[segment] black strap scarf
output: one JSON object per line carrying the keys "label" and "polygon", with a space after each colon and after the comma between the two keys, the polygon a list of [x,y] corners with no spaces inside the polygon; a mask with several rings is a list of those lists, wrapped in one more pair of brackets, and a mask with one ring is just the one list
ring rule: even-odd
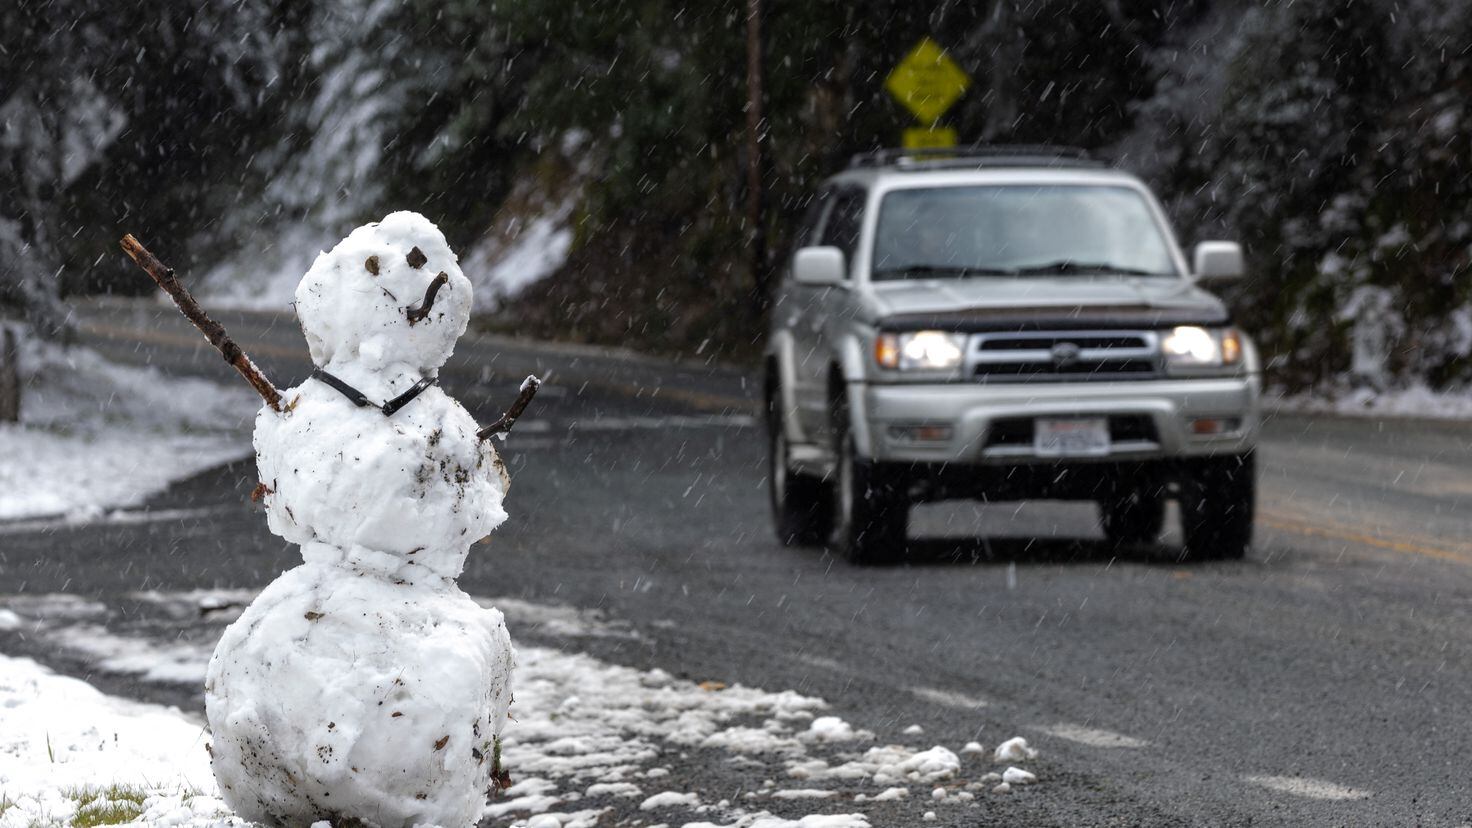
{"label": "black strap scarf", "polygon": [[381,404],[372,403],[363,393],[339,378],[319,367],[313,370],[312,377],[332,387],[357,406],[379,409],[386,416],[391,416],[404,407],[429,387],[437,384],[437,377],[426,376],[406,391],[390,400]]}

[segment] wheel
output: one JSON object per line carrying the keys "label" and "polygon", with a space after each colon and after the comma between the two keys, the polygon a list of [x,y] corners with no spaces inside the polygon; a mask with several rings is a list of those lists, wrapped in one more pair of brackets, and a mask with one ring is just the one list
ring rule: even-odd
{"label": "wheel", "polygon": [[1251,543],[1255,506],[1255,456],[1251,453],[1241,455],[1208,458],[1190,463],[1180,481],[1180,502],[1185,559],[1242,559]]}
{"label": "wheel", "polygon": [[840,403],[835,406],[833,434],[836,466],[833,490],[833,548],[853,564],[875,565],[895,562],[904,556],[909,505],[900,477],[877,464],[858,458],[854,442],[849,432],[847,405]]}
{"label": "wheel", "polygon": [[830,485],[819,478],[795,473],[790,467],[787,439],[781,424],[773,422],[769,429],[769,458],[770,462],[769,491],[777,537],[785,546],[814,546],[823,544],[831,533],[833,498]]}
{"label": "wheel", "polygon": [[1157,483],[1150,482],[1112,493],[1100,501],[1101,524],[1107,539],[1115,545],[1152,543],[1157,540],[1163,527],[1165,512],[1165,500]]}

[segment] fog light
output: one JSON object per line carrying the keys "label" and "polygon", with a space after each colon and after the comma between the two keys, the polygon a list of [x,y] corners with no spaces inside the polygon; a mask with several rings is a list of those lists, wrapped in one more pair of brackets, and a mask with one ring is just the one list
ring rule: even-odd
{"label": "fog light", "polygon": [[1192,433],[1199,436],[1208,436],[1232,433],[1240,430],[1240,418],[1198,418],[1191,421]]}
{"label": "fog light", "polygon": [[909,442],[929,442],[933,443],[949,441],[953,434],[953,428],[948,425],[922,424],[914,425],[890,425],[887,431],[892,439]]}

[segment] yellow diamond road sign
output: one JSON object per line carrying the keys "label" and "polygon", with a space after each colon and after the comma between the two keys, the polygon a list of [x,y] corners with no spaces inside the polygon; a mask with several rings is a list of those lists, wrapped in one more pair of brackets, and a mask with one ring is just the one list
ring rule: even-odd
{"label": "yellow diamond road sign", "polygon": [[886,89],[903,105],[911,111],[922,124],[933,125],[964,93],[970,84],[970,76],[934,41],[927,37],[922,39],[888,76],[885,83]]}

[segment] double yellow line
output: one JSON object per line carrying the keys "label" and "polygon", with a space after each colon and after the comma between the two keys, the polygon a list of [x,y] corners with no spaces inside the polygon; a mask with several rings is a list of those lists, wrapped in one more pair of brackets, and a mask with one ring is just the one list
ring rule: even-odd
{"label": "double yellow line", "polygon": [[1445,540],[1407,534],[1385,535],[1367,527],[1321,525],[1269,510],[1260,510],[1257,519],[1259,526],[1306,536],[1349,542],[1403,554],[1413,554],[1440,560],[1472,565],[1472,546]]}

